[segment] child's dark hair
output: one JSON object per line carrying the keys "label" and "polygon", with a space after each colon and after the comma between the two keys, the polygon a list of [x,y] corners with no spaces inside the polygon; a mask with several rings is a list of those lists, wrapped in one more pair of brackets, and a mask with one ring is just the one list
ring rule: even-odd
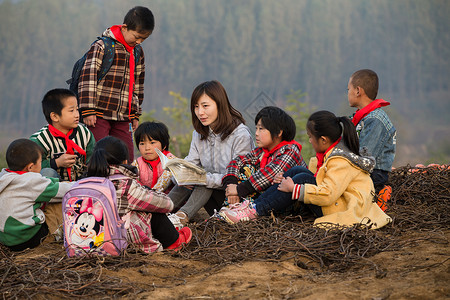
{"label": "child's dark hair", "polygon": [[218,115],[214,127],[214,133],[221,135],[221,140],[226,139],[241,123],[245,125],[245,121],[241,113],[234,108],[230,103],[225,89],[220,82],[215,80],[203,82],[194,89],[191,98],[191,110],[193,127],[201,136],[201,141],[207,138],[209,134],[209,126],[204,126],[197,117],[195,113],[195,108],[199,100],[203,95],[207,95],[209,97],[216,103]]}
{"label": "child's dark hair", "polygon": [[146,138],[150,140],[155,140],[161,143],[162,150],[168,150],[170,141],[170,137],[168,129],[166,125],[160,122],[144,122],[139,125],[134,134],[135,142],[138,149],[140,143]]}
{"label": "child's dark hair", "polygon": [[22,138],[13,141],[8,147],[6,153],[6,161],[9,169],[13,171],[22,171],[28,164],[33,163],[37,163],[38,159],[43,156],[43,149],[38,144],[28,139]]}
{"label": "child's dark hair", "polygon": [[375,100],[376,97],[378,92],[379,82],[377,74],[373,71],[369,69],[361,69],[363,70],[359,70],[352,74],[351,79],[351,83],[355,88],[359,86],[359,87],[363,88],[366,94],[371,100]]}
{"label": "child's dark hair", "polygon": [[270,132],[272,139],[275,138],[282,130],[282,141],[291,141],[295,138],[296,132],[296,126],[294,120],[283,110],[277,107],[271,106],[267,106],[259,111],[255,118],[255,126],[260,119],[262,126]]}
{"label": "child's dark hair", "polygon": [[42,108],[43,112],[48,124],[52,124],[52,121],[50,115],[53,112],[60,116],[61,112],[64,107],[64,100],[70,97],[76,97],[75,93],[67,89],[57,88],[58,89],[53,89],[47,92],[43,98],[42,103]]}
{"label": "child's dark hair", "polygon": [[[352,152],[359,155],[359,141],[354,124],[352,122],[348,117],[337,117],[332,113],[328,111],[319,111],[312,114],[308,119],[306,129],[307,127],[307,131],[317,139],[321,137],[321,136],[328,137],[332,143],[336,142],[343,135],[343,140],[345,144],[349,149]],[[343,130],[341,126],[341,122],[343,126]]]}
{"label": "child's dark hair", "polygon": [[141,33],[146,32],[150,32],[150,33],[154,30],[155,22],[153,14],[148,8],[141,6],[136,6],[128,11],[124,19],[123,23],[126,24],[128,29],[136,31]]}
{"label": "child's dark hair", "polygon": [[103,138],[96,143],[93,153],[87,167],[87,177],[95,176],[100,177],[108,177],[110,174],[110,165],[120,165],[125,161],[129,159],[128,149],[125,143],[121,140],[115,137],[109,136]]}

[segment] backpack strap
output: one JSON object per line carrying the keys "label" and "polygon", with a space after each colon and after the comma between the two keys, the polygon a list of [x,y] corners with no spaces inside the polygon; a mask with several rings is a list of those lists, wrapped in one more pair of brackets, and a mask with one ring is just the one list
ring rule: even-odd
{"label": "backpack strap", "polygon": [[135,63],[135,65],[137,65],[139,61],[142,51],[142,47],[140,45],[136,45],[134,49]]}
{"label": "backpack strap", "polygon": [[112,38],[103,36],[102,37],[98,37],[98,40],[102,40],[104,44],[104,54],[101,67],[100,70],[97,75],[97,81],[100,82],[108,72],[112,65],[114,57],[115,51],[115,42]]}

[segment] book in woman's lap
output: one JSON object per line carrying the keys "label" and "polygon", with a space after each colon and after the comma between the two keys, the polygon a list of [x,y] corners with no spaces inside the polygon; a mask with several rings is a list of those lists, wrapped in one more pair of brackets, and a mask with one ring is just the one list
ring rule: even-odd
{"label": "book in woman's lap", "polygon": [[177,158],[172,158],[170,159],[165,155],[158,149],[155,149],[161,161],[162,168],[170,171],[178,185],[206,185],[206,171],[202,168],[194,164],[183,159]]}

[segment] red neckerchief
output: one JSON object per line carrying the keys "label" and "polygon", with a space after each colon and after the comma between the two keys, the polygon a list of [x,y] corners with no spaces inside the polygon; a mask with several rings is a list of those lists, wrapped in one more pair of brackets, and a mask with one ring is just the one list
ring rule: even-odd
{"label": "red neckerchief", "polygon": [[377,99],[375,100],[374,100],[369,104],[363,108],[359,110],[356,111],[352,119],[352,121],[355,126],[368,114],[374,110],[378,108],[390,105],[390,103],[382,99]]}
{"label": "red neckerchief", "polygon": [[27,171],[14,171],[7,168],[5,170],[8,172],[16,173],[20,175],[25,174],[23,173],[27,173]]}
{"label": "red neckerchief", "polygon": [[[69,130],[70,131],[66,134],[63,133],[57,129],[52,125],[49,124],[48,127],[49,130],[52,135],[57,138],[64,138],[67,150],[66,153],[69,154],[75,154],[74,149],[80,154],[84,156],[86,160],[86,152],[73,141],[69,138],[72,133],[73,133],[73,129]],[[70,182],[71,180],[71,168],[67,168],[68,175],[69,179]]]}
{"label": "red neckerchief", "polygon": [[285,145],[290,144],[295,144],[298,146],[301,151],[302,147],[298,142],[297,142],[293,140],[291,141],[283,141],[281,142],[271,150],[269,151],[268,149],[262,148],[264,154],[261,160],[260,167],[261,169],[265,167],[269,162],[270,164],[272,154],[279,149]]}
{"label": "red neckerchief", "polygon": [[112,33],[113,33],[115,39],[125,46],[126,51],[130,53],[129,64],[130,73],[129,88],[129,95],[128,99],[129,105],[129,118],[131,118],[131,107],[133,96],[135,77],[134,79],[135,64],[135,60],[133,52],[134,48],[128,45],[124,38],[121,30],[122,26],[123,25],[115,25],[110,28]]}
{"label": "red neckerchief", "polygon": [[[143,161],[149,164],[152,168],[153,175],[152,180],[151,189],[157,183],[158,177],[158,169],[157,167],[160,162],[160,159],[158,155],[158,158],[155,160],[148,160],[143,157],[142,156]],[[161,152],[165,155],[166,155],[170,154],[170,152],[165,150],[164,150]]]}
{"label": "red neckerchief", "polygon": [[324,163],[324,159],[327,153],[333,148],[341,141],[341,137],[336,141],[324,152],[320,153],[316,153],[317,163],[317,169],[315,175],[314,173],[315,178],[318,172],[318,171],[323,164]]}

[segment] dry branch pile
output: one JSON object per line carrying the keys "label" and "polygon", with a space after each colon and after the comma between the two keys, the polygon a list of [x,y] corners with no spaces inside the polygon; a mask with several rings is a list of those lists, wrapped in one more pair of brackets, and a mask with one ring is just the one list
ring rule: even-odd
{"label": "dry branch pile", "polygon": [[[370,257],[382,251],[391,251],[418,240],[407,240],[401,234],[408,231],[418,231],[439,232],[450,227],[450,169],[428,168],[415,172],[410,172],[410,166],[394,170],[390,178],[390,184],[394,189],[387,213],[393,218],[393,223],[379,230],[371,230],[361,225],[345,228],[330,225],[327,231],[312,225],[312,219],[303,220],[299,217],[276,218],[272,217],[259,218],[255,221],[232,225],[216,219],[210,219],[202,223],[192,225],[194,235],[190,246],[177,253],[167,253],[175,257],[175,261],[163,263],[153,260],[146,254],[130,249],[121,257],[97,257],[67,258],[64,251],[59,250],[32,258],[28,254],[12,253],[0,245],[0,290],[4,298],[32,298],[38,295],[54,296],[55,298],[92,297],[98,298],[102,294],[105,298],[136,295],[144,291],[150,291],[158,287],[173,287],[183,283],[185,277],[208,270],[199,268],[188,271],[182,270],[184,259],[195,260],[207,263],[209,270],[229,264],[255,260],[266,261],[289,260],[304,269],[310,269],[315,272],[343,272],[355,265],[365,264],[373,267],[377,276],[383,276],[383,271],[370,262]],[[142,286],[128,281],[118,271],[138,267],[143,274],[147,270],[173,269],[178,275],[170,277],[159,275],[154,271],[157,280],[151,285]],[[41,247],[54,247],[55,243],[41,245]],[[438,241],[449,243],[442,239]]]}

